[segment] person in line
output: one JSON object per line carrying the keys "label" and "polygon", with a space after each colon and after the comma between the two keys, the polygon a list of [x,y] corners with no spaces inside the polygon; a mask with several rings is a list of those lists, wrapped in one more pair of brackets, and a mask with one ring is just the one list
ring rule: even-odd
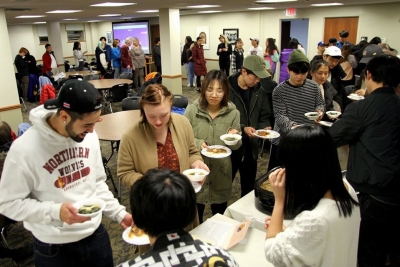
{"label": "person in line", "polygon": [[288,48],[286,48],[281,52],[280,59],[280,70],[279,83],[281,83],[285,81],[289,78],[289,74],[287,69],[288,65],[288,61],[290,57],[290,54],[296,49],[297,49],[299,44],[297,39],[293,38],[289,41],[288,46]]}
{"label": "person in line", "polygon": [[[313,81],[317,83],[320,89],[323,98],[325,102],[325,111],[341,111],[340,106],[336,101],[341,101],[341,97],[337,93],[337,92],[330,82],[327,79],[329,75],[329,63],[323,60],[315,60],[311,66],[310,73]],[[326,118],[325,114],[323,118]]]}
{"label": "person in line", "polygon": [[[241,134],[240,123],[240,115],[233,103],[229,102],[229,87],[227,78],[225,74],[222,70],[212,70],[206,75],[202,85],[200,96],[194,103],[188,106],[184,114],[188,119],[192,126],[194,134],[196,145],[199,151],[212,145],[226,145],[219,137],[226,133],[235,134]],[[232,167],[230,157],[220,158],[216,159],[203,156],[203,160],[210,168],[210,173],[197,196],[197,207],[200,223],[202,223],[205,204],[211,204],[211,208],[213,216],[217,213],[223,214],[227,206],[227,202],[230,198],[232,190]],[[242,143],[240,139],[235,145],[229,146],[232,150],[238,149]]]}
{"label": "person in line", "polygon": [[[86,55],[87,51],[82,52],[81,49],[81,43],[79,42],[74,42],[73,47],[73,55],[75,63],[75,69],[78,70],[83,70],[79,68],[83,68],[85,57],[85,53]],[[82,64],[80,64],[80,61],[82,61]]]}
{"label": "person in line", "polygon": [[306,78],[310,68],[310,64],[308,58],[303,53],[298,50],[294,50],[290,55],[288,62],[287,72],[289,73],[289,79],[288,79],[277,86],[272,93],[272,97],[275,120],[274,130],[280,133],[281,137],[275,138],[271,140],[270,158],[268,165],[268,170],[271,170],[276,167],[281,165],[277,158],[277,149],[282,136],[298,125],[309,123],[309,119],[304,114],[308,112],[316,112],[320,115],[316,120],[317,122],[321,120],[325,112],[325,103],[317,83]]}
{"label": "person in line", "polygon": [[240,72],[243,64],[244,56],[243,42],[241,38],[238,38],[235,42],[235,48],[232,53],[231,62],[232,69],[232,74],[236,74],[236,73]]}
{"label": "person in line", "polygon": [[59,71],[57,63],[56,58],[52,49],[51,43],[50,45],[49,43],[45,45],[46,52],[42,55],[42,63],[43,61],[42,71],[43,75],[48,76],[49,76],[50,71],[53,75],[57,75],[59,72]]}
{"label": "person in line", "polygon": [[107,40],[104,36],[100,38],[99,41],[102,42],[102,47],[104,47],[106,57],[107,67],[106,69],[111,69],[111,63],[112,59],[111,50],[112,49],[110,45],[107,44]]}
{"label": "person in line", "polygon": [[30,54],[29,50],[27,50],[27,54],[26,54],[24,59],[26,63],[28,66],[28,70],[29,74],[33,74],[37,76],[39,76],[39,72],[36,63],[37,65],[37,62],[34,56]]}
{"label": "person in line", "polygon": [[[361,213],[361,221],[358,251],[358,266],[362,267],[369,266],[385,266],[386,257],[389,253],[391,264],[395,266],[400,266],[399,254],[400,245],[396,237],[400,236],[400,230],[398,226],[398,214],[400,214],[400,200],[398,192],[400,187],[400,110],[399,97],[394,93],[400,82],[400,60],[396,57],[385,55],[371,57],[366,66],[365,79],[367,97],[363,100],[350,104],[342,115],[342,118],[333,124],[329,131],[337,147],[347,144],[350,146],[347,174],[347,179],[358,193]],[[390,255],[393,251],[393,257]]]}
{"label": "person in line", "polygon": [[192,39],[190,36],[186,36],[185,40],[185,44],[182,50],[181,59],[181,65],[185,67],[187,80],[188,82],[187,88],[188,87],[194,88],[194,64],[192,58],[192,52],[191,48],[193,43]]}
{"label": "person in line", "polygon": [[342,49],[344,45],[347,45],[351,47],[354,45],[346,40],[349,36],[349,32],[345,30],[343,30],[339,33],[339,37],[340,41],[337,42],[336,45],[339,49]]}
{"label": "person in line", "polygon": [[261,57],[263,57],[263,49],[260,45],[259,47],[259,39],[256,37],[252,37],[254,38],[250,38],[252,47],[249,50],[247,55],[257,55]]}
{"label": "person in line", "polygon": [[255,131],[259,129],[272,129],[269,120],[271,112],[268,102],[267,92],[260,86],[260,79],[270,77],[270,75],[265,67],[265,62],[263,58],[255,55],[245,57],[241,72],[235,74],[228,78],[229,86],[229,100],[234,104],[240,113],[240,130],[242,134],[242,145],[238,150],[234,150],[231,155],[232,165],[232,180],[234,179],[238,170],[240,174],[241,192],[242,197],[253,190],[257,171],[257,165],[259,142],[258,138],[254,137]]}
{"label": "person in line", "polygon": [[139,40],[137,37],[133,37],[132,40],[132,46],[130,52],[132,59],[134,75],[133,78],[133,84],[135,89],[138,90],[143,83],[144,81],[145,56],[144,52],[141,45],[140,46]]}
{"label": "person in line", "polygon": [[192,49],[192,59],[194,62],[194,67],[196,78],[196,91],[200,93],[201,89],[201,76],[205,76],[207,73],[206,61],[204,57],[204,53],[203,46],[202,44],[203,40],[201,37],[197,37],[196,43]]}
{"label": "person in line", "polygon": [[[298,127],[288,132],[282,139],[279,145],[278,154],[282,167],[274,171],[269,175],[269,179],[275,199],[274,206],[271,218],[266,220],[266,226],[267,232],[264,247],[267,260],[275,266],[315,266],[322,267],[357,266],[357,247],[360,223],[360,211],[356,193],[349,183],[342,176],[336,148],[332,139],[328,132],[318,125],[307,124]],[[283,227],[283,221],[286,216],[295,217],[288,227]]]}
{"label": "person in line", "polygon": [[317,47],[317,51],[316,55],[321,55],[322,57],[324,50],[325,52],[326,46],[325,42],[321,41],[319,43],[318,41]]}
{"label": "person in line", "polygon": [[331,37],[332,38],[329,38],[328,45],[329,46],[327,47],[336,46],[337,43],[337,39],[333,37]]}
{"label": "person in line", "polygon": [[114,39],[113,41],[111,53],[112,59],[112,63],[114,70],[114,79],[118,79],[121,72],[121,55],[120,40],[118,39]]}
{"label": "person in line", "polygon": [[230,57],[232,53],[232,47],[227,37],[226,36],[221,34],[219,37],[220,44],[219,42],[217,49],[217,54],[219,57],[219,64],[220,70],[224,71],[225,72],[227,77],[229,76],[230,64]]}
{"label": "person in line", "polygon": [[[23,221],[26,229],[32,232],[34,238],[35,266],[114,266],[113,257],[108,233],[101,223],[102,214],[119,223],[124,229],[133,224],[131,215],[127,213],[125,207],[119,204],[105,183],[106,177],[102,161],[98,137],[94,130],[94,126],[100,119],[102,104],[102,97],[96,88],[88,82],[79,80],[71,80],[64,83],[57,98],[49,100],[31,111],[30,116],[33,126],[21,136],[13,142],[6,159],[0,185],[0,213],[16,221]],[[72,203],[89,198],[100,198],[106,203],[103,212],[92,218],[79,215],[78,210]]]}
{"label": "person in line", "polygon": [[127,37],[125,40],[125,44],[122,46],[120,51],[121,57],[121,73],[128,72],[128,73],[132,73],[132,59],[129,53],[130,47],[132,42],[132,38],[131,37]]}
{"label": "person in line", "polygon": [[339,62],[343,70],[346,74],[346,77],[343,78],[342,81],[343,86],[354,85],[355,83],[355,77],[353,73],[353,71],[357,66],[358,65],[357,61],[354,56],[354,55],[351,54],[351,46],[347,44],[346,44],[344,45],[343,45],[341,50],[342,54],[342,57]]}
{"label": "person in line", "polygon": [[106,50],[105,45],[103,42],[99,41],[95,51],[96,60],[97,66],[96,65],[98,72],[99,70],[102,76],[103,76],[106,74],[108,67],[108,63],[106,57]]}
{"label": "person in line", "polygon": [[[175,170],[181,172],[190,168],[204,169],[209,172],[208,166],[204,163],[195,143],[192,127],[186,117],[171,112],[172,108],[172,94],[166,87],[160,84],[152,84],[146,87],[140,100],[140,105],[141,119],[128,129],[122,136],[118,154],[117,174],[122,183],[129,188],[149,170],[154,168]],[[190,230],[199,225],[198,215],[186,229]],[[139,252],[142,254],[148,250],[149,246],[139,246]],[[142,152],[145,147],[146,153]]]}
{"label": "person in line", "polygon": [[276,64],[279,60],[279,52],[277,47],[273,38],[267,38],[266,41],[266,48],[264,54],[264,59],[266,63],[266,67],[270,72],[273,80],[276,70]]}
{"label": "person in line", "polygon": [[28,89],[29,83],[29,73],[28,66],[24,59],[29,50],[25,49],[27,48],[21,47],[18,54],[16,56],[14,62],[16,68],[18,73],[18,77],[21,83],[23,96],[22,94],[22,96],[25,101],[27,100]]}
{"label": "person in line", "polygon": [[153,50],[154,56],[154,60],[157,71],[158,72],[161,74],[162,74],[161,56],[161,54],[160,39],[161,38],[157,37],[155,39],[155,44]]}
{"label": "person in line", "polygon": [[[133,215],[135,219],[135,225],[142,230],[149,236],[151,247],[150,251],[134,259],[128,261],[119,265],[119,267],[140,266],[147,266],[150,261],[152,265],[162,266],[171,264],[169,259],[172,258],[174,266],[224,266],[235,267],[239,266],[235,260],[229,253],[220,247],[211,245],[199,240],[195,240],[188,232],[184,230],[194,219],[196,215],[196,195],[192,185],[188,179],[183,175],[177,172],[169,170],[160,170],[152,169],[145,173],[143,177],[134,183],[130,192],[130,204]],[[168,264],[164,261],[167,260]]]}

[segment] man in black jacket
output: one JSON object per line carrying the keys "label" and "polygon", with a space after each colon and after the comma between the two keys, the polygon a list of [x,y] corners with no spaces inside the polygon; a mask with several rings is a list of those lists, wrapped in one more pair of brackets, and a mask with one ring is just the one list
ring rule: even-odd
{"label": "man in black jacket", "polygon": [[359,267],[370,266],[384,266],[387,254],[396,253],[389,258],[392,263],[399,265],[399,258],[400,244],[397,240],[400,236],[400,229],[398,225],[398,217],[400,211],[400,100],[394,90],[400,82],[400,60],[392,56],[383,55],[374,57],[367,63],[365,80],[368,98],[353,103],[348,106],[341,119],[334,123],[329,130],[337,146],[350,145],[350,150],[348,162],[347,179],[357,192],[360,205],[361,221],[358,254]]}
{"label": "man in black jacket", "polygon": [[263,58],[256,55],[251,55],[244,58],[243,66],[240,72],[228,77],[230,90],[229,95],[229,100],[232,101],[240,112],[240,121],[242,133],[242,145],[238,150],[234,151],[231,156],[232,164],[232,176],[234,180],[238,168],[240,173],[241,187],[241,196],[245,195],[253,190],[257,171],[257,160],[258,156],[259,140],[253,135],[257,129],[271,129],[269,120],[271,113],[267,93],[260,85],[260,78],[266,78],[271,76],[267,71]]}

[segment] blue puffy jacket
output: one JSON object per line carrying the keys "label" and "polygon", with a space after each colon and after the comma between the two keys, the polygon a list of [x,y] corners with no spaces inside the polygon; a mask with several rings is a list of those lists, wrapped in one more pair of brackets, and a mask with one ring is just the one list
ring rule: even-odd
{"label": "blue puffy jacket", "polygon": [[113,65],[114,68],[120,68],[121,66],[121,60],[120,47],[115,48],[113,47],[111,51],[111,53]]}

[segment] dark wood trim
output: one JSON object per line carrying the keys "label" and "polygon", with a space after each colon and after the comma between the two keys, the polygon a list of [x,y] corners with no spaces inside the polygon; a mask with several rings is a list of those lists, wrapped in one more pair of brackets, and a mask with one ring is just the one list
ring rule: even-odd
{"label": "dark wood trim", "polygon": [[211,59],[205,58],[206,61],[219,61],[219,59]]}
{"label": "dark wood trim", "polygon": [[171,79],[182,78],[182,74],[177,74],[179,75],[162,75],[162,79],[163,78]]}
{"label": "dark wood trim", "polygon": [[16,105],[1,107],[0,108],[0,112],[8,111],[16,109],[20,109],[21,108],[21,104],[16,104]]}

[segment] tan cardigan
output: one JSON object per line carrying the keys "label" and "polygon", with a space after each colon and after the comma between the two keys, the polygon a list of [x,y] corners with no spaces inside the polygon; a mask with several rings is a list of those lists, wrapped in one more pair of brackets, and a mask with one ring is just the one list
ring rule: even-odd
{"label": "tan cardigan", "polygon": [[[117,175],[124,185],[130,188],[136,180],[143,176],[149,169],[158,168],[158,160],[156,139],[153,127],[149,123],[138,121],[123,134],[120,145],[118,155]],[[178,156],[181,174],[185,170],[190,168],[193,162],[197,160],[203,160],[195,144],[193,131],[190,123],[186,117],[172,113],[171,116],[172,120],[169,126],[174,146]]]}

